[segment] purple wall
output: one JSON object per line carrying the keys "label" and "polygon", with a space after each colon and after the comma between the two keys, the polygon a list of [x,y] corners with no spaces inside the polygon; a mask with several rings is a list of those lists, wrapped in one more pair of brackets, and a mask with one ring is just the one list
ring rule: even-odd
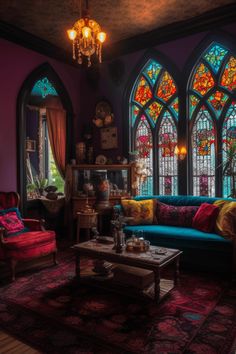
{"label": "purple wall", "polygon": [[17,151],[16,140],[17,136],[16,127],[16,104],[19,91],[26,77],[36,68],[43,63],[48,62],[58,74],[65,86],[71,99],[75,116],[74,126],[76,141],[78,132],[77,126],[79,119],[80,99],[79,95],[80,89],[80,83],[79,70],[70,66],[17,45],[0,38],[0,46],[1,50],[0,61],[0,145],[0,190],[4,191],[17,190]]}
{"label": "purple wall", "polygon": [[[111,156],[114,158],[122,153],[124,140],[123,127],[125,114],[124,109],[124,94],[131,74],[143,56],[146,50],[142,50],[131,54],[122,56],[118,59],[123,62],[125,69],[124,74],[119,85],[115,83],[110,72],[110,62],[105,62],[100,65],[100,77],[98,81],[97,87],[93,87],[86,79],[86,75],[85,72],[81,78],[81,84],[83,88],[81,99],[82,104],[81,111],[82,120],[80,123],[91,121],[94,116],[96,103],[102,98],[106,98],[112,105],[115,117],[115,124],[118,128],[119,140],[119,148],[112,150],[101,150],[100,148],[99,133],[100,135],[99,128],[93,127],[94,135],[95,156],[101,153],[107,156]],[[173,62],[180,72],[181,76],[185,74],[184,72],[185,66],[192,54],[194,50],[200,43],[210,32],[202,32],[194,35],[188,36],[156,46],[155,49],[163,54]],[[231,24],[220,29],[236,38],[236,23]]]}

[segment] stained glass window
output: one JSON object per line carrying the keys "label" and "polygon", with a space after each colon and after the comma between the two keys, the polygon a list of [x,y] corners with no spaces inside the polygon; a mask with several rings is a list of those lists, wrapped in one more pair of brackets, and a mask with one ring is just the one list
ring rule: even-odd
{"label": "stained glass window", "polygon": [[157,94],[157,96],[164,100],[164,101],[168,101],[176,92],[176,86],[173,79],[167,71],[164,71],[161,81],[158,87]]}
{"label": "stained glass window", "polygon": [[148,108],[147,110],[146,110],[151,120],[152,126],[155,126],[155,124],[163,107],[160,103],[156,102],[153,102]]}
{"label": "stained glass window", "polygon": [[200,196],[215,196],[215,130],[212,119],[209,113],[204,106],[202,107],[199,112],[194,123],[191,138],[192,160],[193,188],[193,195]]}
{"label": "stained glass window", "polygon": [[222,133],[222,157],[223,173],[224,171],[223,178],[223,197],[227,197],[231,195],[232,189],[236,187],[236,155],[234,159],[230,164],[232,154],[236,154],[236,102],[233,102],[228,110],[223,124]]}
{"label": "stained glass window", "polygon": [[231,91],[235,89],[236,89],[236,58],[232,56],[229,59],[228,63],[226,64],[225,69],[222,76],[221,85]]}
{"label": "stained glass window", "polygon": [[44,78],[37,81],[33,87],[31,94],[35,96],[40,96],[43,98],[44,98],[49,95],[57,96],[58,95],[55,89],[52,84],[48,79],[49,78],[45,77]]}
{"label": "stained glass window", "polygon": [[146,180],[143,184],[138,187],[138,193],[144,195],[149,195],[153,194],[153,152],[152,133],[148,123],[145,117],[146,116],[142,116],[137,128],[135,138],[135,150],[139,151],[139,156],[137,156],[145,162],[146,169],[148,170],[148,176]]}
{"label": "stained glass window", "polygon": [[177,133],[176,126],[172,117],[170,113],[166,111],[161,122],[158,135],[158,140],[159,162],[159,176],[160,194],[167,195],[177,195],[177,180],[178,182],[177,173],[178,175],[177,166],[177,158],[174,152],[177,144]]}
{"label": "stained glass window", "polygon": [[199,102],[199,100],[196,96],[192,95],[190,95],[190,118],[191,118],[193,113]]}
{"label": "stained glass window", "polygon": [[134,98],[135,100],[136,101],[142,105],[145,105],[152,97],[152,92],[147,81],[144,76],[141,76],[141,77],[138,83]]}
{"label": "stained glass window", "polygon": [[195,77],[194,75],[193,89],[198,92],[203,96],[214,86],[214,80],[212,75],[208,68],[202,63],[200,63],[196,70]]}
{"label": "stained glass window", "polygon": [[153,85],[155,83],[160,72],[162,67],[161,66],[160,64],[154,61],[151,61],[146,67],[144,71],[146,74],[150,79]]}
{"label": "stained glass window", "polygon": [[225,55],[228,53],[228,50],[217,44],[213,44],[204,56],[205,60],[209,63],[215,73],[217,73],[218,72],[223,60],[224,60]]}
{"label": "stained glass window", "polygon": [[208,101],[211,105],[215,112],[217,118],[219,118],[219,117],[221,113],[223,108],[224,108],[226,101],[227,103],[228,96],[229,95],[227,95],[221,91],[218,91],[218,90],[212,94],[208,100]]}
{"label": "stained glass window", "polygon": [[[140,72],[132,90],[130,98],[130,115],[129,119],[132,139],[130,150],[137,150],[140,158],[145,160],[149,176],[145,182],[139,188],[139,193],[145,195],[154,193],[171,194],[177,194],[177,160],[174,154],[174,148],[177,142],[177,131],[176,127],[179,113],[179,103],[176,84],[173,78],[167,70],[155,60],[149,60]],[[161,168],[155,172],[158,176],[153,179],[153,173],[154,159]],[[154,181],[159,181],[158,185],[154,185]]]}

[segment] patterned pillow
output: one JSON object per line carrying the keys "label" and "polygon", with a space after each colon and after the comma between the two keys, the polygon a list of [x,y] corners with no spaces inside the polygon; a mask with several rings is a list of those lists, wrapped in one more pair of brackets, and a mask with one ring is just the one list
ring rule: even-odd
{"label": "patterned pillow", "polygon": [[215,231],[220,235],[226,238],[231,239],[235,239],[236,235],[236,202],[231,201],[219,200],[214,202],[214,205],[218,206],[220,210],[218,216],[216,220],[216,229]]}
{"label": "patterned pillow", "polygon": [[155,223],[155,214],[156,200],[154,199],[148,199],[146,200],[137,201],[133,200],[122,200],[121,203],[123,207],[125,216],[127,217],[131,217],[134,219],[128,224],[132,225],[147,224],[153,224],[154,221]]}
{"label": "patterned pillow", "polygon": [[174,206],[165,204],[158,201],[156,209],[157,209],[157,220],[158,224],[175,226],[192,227],[192,224],[193,218],[197,211],[199,207],[197,206]]}
{"label": "patterned pillow", "polygon": [[6,231],[6,236],[16,235],[16,234],[24,232],[28,230],[24,225],[19,211],[18,208],[9,208],[11,209],[0,210],[0,226],[4,227]]}

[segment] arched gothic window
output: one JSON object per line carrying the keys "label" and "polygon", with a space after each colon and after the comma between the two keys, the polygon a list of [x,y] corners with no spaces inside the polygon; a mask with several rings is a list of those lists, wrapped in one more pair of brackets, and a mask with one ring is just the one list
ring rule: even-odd
{"label": "arched gothic window", "polygon": [[[229,49],[218,43],[214,42],[204,51],[193,71],[189,82],[188,93],[188,101],[190,152],[190,166],[191,182],[190,191],[194,195],[214,196],[217,194],[227,197],[233,187],[232,176],[227,175],[225,167],[228,160],[229,152],[229,146],[233,147],[236,142],[236,105],[235,101],[236,77],[235,66],[236,68],[236,57],[233,56]],[[216,174],[217,169],[221,172]]]}
{"label": "arched gothic window", "polygon": [[177,140],[178,102],[178,95],[176,83],[170,74],[161,64],[154,60],[149,60],[138,75],[132,90],[130,97],[129,123],[131,135],[131,150],[137,150],[139,158],[145,161],[148,173],[147,179],[139,188],[138,193],[145,195],[156,193],[171,195],[177,195],[178,191],[177,185],[178,181],[177,171],[178,169],[176,156],[174,152]]}

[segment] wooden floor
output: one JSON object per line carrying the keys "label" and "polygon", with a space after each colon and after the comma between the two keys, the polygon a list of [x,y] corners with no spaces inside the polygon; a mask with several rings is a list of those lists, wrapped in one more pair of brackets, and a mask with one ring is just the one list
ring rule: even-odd
{"label": "wooden floor", "polygon": [[23,343],[11,336],[1,330],[0,331],[0,353],[3,354],[39,354],[42,353],[38,351]]}

